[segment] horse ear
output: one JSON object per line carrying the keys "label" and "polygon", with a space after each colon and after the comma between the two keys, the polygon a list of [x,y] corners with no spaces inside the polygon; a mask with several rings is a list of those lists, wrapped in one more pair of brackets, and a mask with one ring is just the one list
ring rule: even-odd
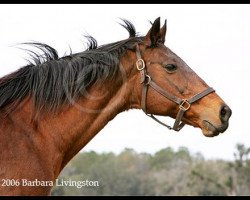
{"label": "horse ear", "polygon": [[167,20],[165,20],[165,22],[161,29],[160,30],[160,41],[157,41],[163,43],[164,44],[165,43],[165,39],[167,28]]}
{"label": "horse ear", "polygon": [[151,46],[156,46],[156,45],[160,39],[160,17],[158,17],[154,22],[152,25],[152,26],[145,37],[144,42],[146,45]]}

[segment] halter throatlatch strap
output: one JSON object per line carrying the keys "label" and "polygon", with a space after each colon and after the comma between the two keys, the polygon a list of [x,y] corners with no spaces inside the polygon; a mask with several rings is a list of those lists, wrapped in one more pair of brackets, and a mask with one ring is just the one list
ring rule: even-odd
{"label": "halter throatlatch strap", "polygon": [[[171,94],[155,83],[147,73],[145,63],[141,56],[139,48],[139,46],[137,43],[136,48],[136,54],[137,58],[136,65],[137,69],[140,73],[140,81],[142,85],[143,83],[142,95],[141,104],[142,108],[146,115],[150,117],[156,121],[157,122],[171,130],[172,129],[176,131],[177,131],[181,130],[184,126],[185,124],[186,123],[182,122],[182,118],[185,112],[190,108],[191,104],[197,101],[207,95],[215,91],[214,89],[210,87],[192,97],[188,99],[182,99],[178,97]],[[179,110],[176,117],[173,127],[170,126],[164,123],[155,117],[153,114],[147,113],[146,100],[147,102],[147,94],[148,88],[149,86],[157,92],[166,98],[174,102],[179,105]]]}

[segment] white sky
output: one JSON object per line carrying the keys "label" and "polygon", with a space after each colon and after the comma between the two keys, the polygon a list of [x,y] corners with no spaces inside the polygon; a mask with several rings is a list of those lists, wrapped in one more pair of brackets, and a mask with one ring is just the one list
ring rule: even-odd
{"label": "white sky", "polygon": [[[60,56],[69,51],[69,44],[74,52],[83,51],[84,34],[89,33],[98,40],[99,45],[113,42],[127,38],[129,34],[116,22],[120,22],[119,17],[130,20],[141,34],[146,34],[150,26],[148,20],[154,21],[159,15],[163,21],[166,17],[168,21],[168,30],[166,38],[166,45],[176,53],[202,78],[211,86],[216,89],[217,94],[219,94],[231,108],[233,112],[230,122],[229,128],[225,133],[213,138],[205,138],[199,129],[186,126],[179,132],[169,131],[144,115],[141,110],[132,110],[120,114],[105,127],[84,149],[87,150],[119,152],[126,147],[132,148],[139,152],[148,152],[153,153],[163,148],[170,146],[176,149],[181,146],[187,146],[193,153],[200,152],[207,158],[217,158],[232,159],[236,143],[243,143],[250,148],[250,132],[248,128],[250,109],[249,105],[250,89],[250,5],[169,5],[164,5],[0,5],[0,78],[26,64],[27,53],[11,46],[16,44],[33,40],[46,43],[58,50]],[[163,119],[172,124],[173,120],[169,118]]]}

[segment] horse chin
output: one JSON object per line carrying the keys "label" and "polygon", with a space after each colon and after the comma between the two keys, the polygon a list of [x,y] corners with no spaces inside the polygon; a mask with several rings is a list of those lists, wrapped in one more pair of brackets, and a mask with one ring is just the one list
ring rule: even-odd
{"label": "horse chin", "polygon": [[213,137],[219,135],[221,132],[213,125],[209,122],[205,120],[204,120],[202,124],[203,124],[202,128],[202,132],[204,136],[209,137]]}

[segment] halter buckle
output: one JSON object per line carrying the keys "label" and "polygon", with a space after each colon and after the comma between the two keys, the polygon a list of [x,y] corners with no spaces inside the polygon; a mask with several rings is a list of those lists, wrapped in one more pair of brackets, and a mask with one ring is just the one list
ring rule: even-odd
{"label": "halter buckle", "polygon": [[151,78],[147,73],[145,76],[145,80],[144,84],[146,85],[150,85],[148,84],[150,83],[152,79]]}
{"label": "halter buckle", "polygon": [[186,111],[190,108],[191,104],[185,99],[183,99],[183,100],[179,106],[179,107],[181,110]]}
{"label": "halter buckle", "polygon": [[143,59],[138,59],[136,62],[136,66],[139,71],[143,70],[145,67],[145,63]]}

